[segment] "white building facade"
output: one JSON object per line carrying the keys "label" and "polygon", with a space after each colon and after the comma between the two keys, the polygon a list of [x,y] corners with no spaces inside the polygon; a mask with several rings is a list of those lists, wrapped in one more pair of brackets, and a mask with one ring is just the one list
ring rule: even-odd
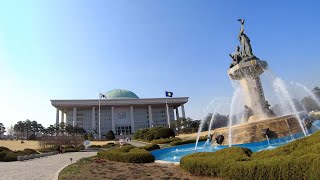
{"label": "white building facade", "polygon": [[[185,115],[184,104],[188,102],[188,97],[164,98],[147,98],[141,99],[131,91],[117,89],[107,92],[105,95],[106,99],[72,100],[51,100],[51,104],[56,108],[56,124],[63,122],[76,126],[83,127],[88,132],[99,133],[99,129],[102,136],[111,130],[116,134],[131,134],[140,129],[144,129],[154,127],[168,127],[175,120],[181,117],[186,117]],[[99,114],[100,116],[100,129],[99,126]],[[180,115],[179,110],[181,108],[181,116]]]}

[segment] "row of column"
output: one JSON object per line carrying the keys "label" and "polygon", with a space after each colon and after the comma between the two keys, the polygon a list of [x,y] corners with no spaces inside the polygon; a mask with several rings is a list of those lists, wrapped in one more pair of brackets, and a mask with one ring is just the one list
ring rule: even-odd
{"label": "row of column", "polygon": [[[131,104],[130,108],[131,124],[131,129],[133,133],[135,132],[134,115],[133,111],[133,107]],[[93,130],[97,128],[96,125],[95,118],[96,120],[95,113],[96,109],[94,105],[92,108],[92,117],[91,115],[92,121],[92,128]],[[149,126],[149,127],[153,127],[152,110],[152,109],[151,105],[148,105]],[[114,111],[114,106],[112,106],[111,109],[112,128],[112,131],[115,132],[116,128],[115,130]],[[72,125],[75,126],[76,126],[77,116],[77,109],[75,106],[73,109],[73,114]],[[59,110],[57,107],[56,112],[56,125],[58,126],[60,122],[59,119]],[[166,110],[168,125],[170,125],[170,118],[169,108],[166,108]],[[64,122],[64,118],[65,114],[64,110],[61,110],[61,122]],[[182,112],[182,117],[185,118],[185,111],[183,103],[181,106]],[[176,119],[180,118],[179,117],[179,112],[178,108],[179,107],[175,108],[176,112]],[[98,124],[98,130],[99,136],[101,131],[101,126],[99,121]]]}

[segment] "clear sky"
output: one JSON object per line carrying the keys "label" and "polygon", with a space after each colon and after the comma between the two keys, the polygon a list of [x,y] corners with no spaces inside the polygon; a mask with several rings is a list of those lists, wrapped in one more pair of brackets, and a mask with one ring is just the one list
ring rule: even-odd
{"label": "clear sky", "polygon": [[46,126],[55,123],[55,109],[51,106],[50,99],[84,99],[97,98],[99,91],[104,92],[117,88],[132,90],[141,98],[164,97],[166,90],[174,92],[174,96],[190,97],[186,107],[186,115],[196,119],[201,118],[202,110],[215,97],[232,95],[232,86],[226,73],[231,60],[228,54],[233,52],[239,43],[237,37],[240,25],[236,20],[240,18],[246,18],[245,31],[250,38],[254,54],[261,59],[268,61],[271,69],[285,80],[301,82],[310,88],[320,84],[319,76],[320,28],[319,12],[320,2],[291,0],[253,1],[173,0],[96,0],[92,1],[82,0],[57,0],[53,1],[41,0],[17,1],[0,1],[0,121],[7,126],[21,120],[35,120]]}

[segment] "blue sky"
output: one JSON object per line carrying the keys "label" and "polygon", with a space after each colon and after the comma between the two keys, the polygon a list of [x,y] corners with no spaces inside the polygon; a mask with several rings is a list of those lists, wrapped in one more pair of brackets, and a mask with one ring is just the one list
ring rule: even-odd
{"label": "blue sky", "polygon": [[228,54],[233,52],[238,42],[237,36],[240,26],[236,20],[241,17],[246,19],[245,31],[250,38],[254,54],[261,59],[267,60],[272,71],[288,82],[295,81],[300,82],[310,88],[320,84],[319,75],[320,30],[319,11],[320,3],[316,1],[241,1],[233,2],[204,0],[198,1],[184,0],[168,1],[143,0],[97,1],[76,0],[62,1],[31,1],[0,1],[0,97],[1,121],[7,126],[18,121],[27,119],[36,120],[46,126],[55,122],[55,109],[51,106],[50,99],[84,99],[97,98],[98,93],[117,88],[127,89],[132,91],[142,98],[163,97],[166,90],[173,91],[175,96],[186,96],[190,98],[186,108],[187,115],[195,119],[200,119],[203,108],[215,97],[232,95],[232,87],[226,72],[231,60]]}

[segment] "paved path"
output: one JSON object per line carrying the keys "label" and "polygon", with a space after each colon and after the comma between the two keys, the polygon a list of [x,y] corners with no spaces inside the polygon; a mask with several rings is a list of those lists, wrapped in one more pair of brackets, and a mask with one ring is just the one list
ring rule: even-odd
{"label": "paved path", "polygon": [[4,162],[0,162],[0,180],[56,180],[60,171],[65,167],[70,164],[70,158],[73,158],[73,163],[80,159],[84,157],[88,157],[93,156],[97,154],[97,152],[75,152],[73,153],[69,153],[54,155],[47,157],[30,160],[26,161]]}

